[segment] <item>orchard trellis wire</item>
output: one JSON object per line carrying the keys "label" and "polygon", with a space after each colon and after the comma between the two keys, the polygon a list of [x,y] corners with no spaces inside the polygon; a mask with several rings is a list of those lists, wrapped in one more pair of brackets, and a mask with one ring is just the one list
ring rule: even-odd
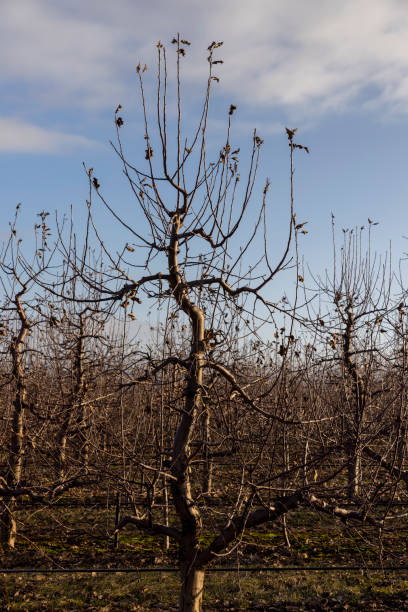
{"label": "orchard trellis wire", "polygon": [[[288,566],[269,566],[243,567],[239,566],[231,567],[213,567],[206,570],[210,573],[233,572],[241,573],[246,572],[297,572],[327,572],[336,571],[345,572],[349,571],[380,572],[389,572],[408,571],[408,565],[400,566],[364,566],[354,565],[352,566],[312,566],[308,567]],[[178,573],[180,569],[171,567],[157,567],[153,568],[80,568],[76,569],[68,568],[57,568],[45,569],[35,568],[1,569],[0,574],[98,574],[121,573]]]}

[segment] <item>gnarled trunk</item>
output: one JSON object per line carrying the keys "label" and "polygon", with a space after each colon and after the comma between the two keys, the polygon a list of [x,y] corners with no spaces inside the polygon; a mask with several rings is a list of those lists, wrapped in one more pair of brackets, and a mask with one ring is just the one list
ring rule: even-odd
{"label": "gnarled trunk", "polygon": [[192,302],[184,284],[178,262],[178,235],[182,225],[181,213],[177,213],[172,219],[172,231],[168,254],[168,263],[171,289],[180,308],[189,317],[191,329],[190,367],[184,385],[185,402],[184,409],[174,440],[172,459],[172,473],[175,479],[170,482],[174,506],[182,525],[182,539],[180,543],[180,551],[182,574],[182,586],[180,600],[180,609],[184,612],[199,612],[201,608],[202,595],[205,573],[194,565],[199,553],[198,536],[201,525],[201,515],[199,509],[194,502],[191,484],[191,469],[189,455],[191,436],[197,417],[202,408],[203,371],[205,356],[205,329],[204,312]]}
{"label": "gnarled trunk", "polygon": [[[5,480],[10,490],[18,487],[22,478],[24,455],[24,445],[25,441],[24,426],[25,411],[27,399],[27,394],[25,374],[23,366],[23,349],[26,337],[32,325],[26,315],[21,300],[27,288],[23,285],[21,291],[17,293],[14,301],[20,322],[20,327],[18,335],[14,337],[10,345],[10,349],[13,365],[12,374],[16,384],[15,398],[13,402],[13,413],[10,446],[9,463]],[[3,500],[0,516],[1,524],[0,528],[1,546],[8,548],[14,548],[17,532],[16,520],[14,516],[17,504],[17,498],[10,492]]]}

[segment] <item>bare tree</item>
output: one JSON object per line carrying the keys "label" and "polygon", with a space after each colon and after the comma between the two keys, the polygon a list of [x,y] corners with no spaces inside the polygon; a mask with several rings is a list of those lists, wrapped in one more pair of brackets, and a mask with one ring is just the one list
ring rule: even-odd
{"label": "bare tree", "polygon": [[[188,343],[173,343],[166,326],[163,345],[169,349],[158,359],[148,356],[148,370],[122,386],[129,389],[142,384],[163,385],[166,370],[170,368],[179,380],[179,394],[166,408],[172,412],[168,457],[152,457],[145,469],[152,474],[150,497],[156,492],[159,475],[169,483],[173,508],[168,525],[154,519],[154,504],[145,515],[135,507],[135,515],[123,518],[118,528],[133,524],[145,531],[172,538],[179,545],[182,582],[180,610],[200,610],[205,568],[214,559],[225,554],[238,542],[245,529],[278,519],[300,502],[302,494],[284,481],[284,493],[273,500],[272,488],[266,498],[259,492],[277,478],[265,477],[264,452],[281,426],[301,423],[281,416],[281,406],[269,407],[270,397],[280,378],[282,366],[271,377],[239,369],[239,360],[234,362],[228,341],[232,334],[243,339],[236,344],[238,352],[246,337],[257,337],[266,320],[273,321],[281,308],[267,297],[266,290],[279,273],[293,266],[292,242],[299,229],[293,209],[293,155],[296,148],[308,149],[294,142],[295,130],[287,130],[290,156],[291,195],[286,232],[281,253],[273,265],[268,236],[269,213],[267,208],[268,180],[258,195],[255,184],[263,141],[257,133],[253,134],[246,178],[240,176],[239,148],[233,145],[231,129],[236,106],[229,106],[225,138],[214,161],[209,162],[207,140],[211,88],[218,79],[213,70],[222,62],[215,55],[222,43],[212,43],[208,49],[209,72],[203,105],[197,128],[189,138],[183,132],[180,69],[189,44],[178,37],[173,40],[176,51],[176,143],[170,143],[168,121],[168,87],[166,49],[158,42],[158,81],[156,105],[156,133],[151,133],[149,108],[145,98],[142,67],[138,67],[144,122],[144,156],[147,164],[143,170],[127,160],[120,133],[124,123],[120,105],[114,114],[118,140],[115,149],[139,208],[137,220],[123,219],[104,198],[102,187],[92,168],[88,172],[90,184],[100,200],[127,231],[129,237],[122,251],[109,252],[98,230],[97,235],[110,263],[100,288],[104,299],[121,305],[132,316],[133,309],[145,296],[155,304],[166,302],[167,320],[178,318]],[[209,508],[225,496],[226,459],[234,462],[234,501],[223,510],[224,519],[220,521]],[[77,268],[90,287],[95,287],[94,271],[84,260],[78,261]],[[200,538],[204,529],[214,532],[210,544],[203,547]],[[217,420],[228,435],[212,436]],[[288,455],[285,460],[279,471],[281,475],[288,472]],[[135,275],[143,256],[145,273]],[[129,258],[136,249],[140,251],[135,264]],[[285,354],[292,340],[282,339]],[[87,204],[91,215],[93,194]],[[199,475],[203,467],[206,473],[204,481]],[[219,472],[214,483],[215,463]],[[213,469],[212,483],[210,476],[210,461]]]}
{"label": "bare tree", "polygon": [[[347,461],[347,493],[350,503],[368,495],[368,488],[378,479],[374,476],[363,478],[363,456],[368,453],[372,443],[377,444],[384,434],[389,433],[389,425],[394,419],[394,401],[390,399],[388,384],[384,384],[389,370],[390,327],[387,321],[393,309],[391,299],[392,277],[390,253],[382,260],[371,248],[371,221],[369,221],[368,236],[365,244],[366,229],[362,227],[343,231],[343,244],[337,251],[334,240],[333,272],[318,282],[318,306],[316,314],[309,314],[318,343],[319,358],[330,364],[329,368],[332,390],[328,397],[338,416],[338,434],[343,443]],[[335,237],[334,217],[333,216],[333,241]]]}
{"label": "bare tree", "polygon": [[[5,244],[0,257],[0,280],[3,297],[1,307],[1,351],[3,358],[1,371],[2,413],[2,446],[0,480],[0,523],[1,545],[5,550],[14,548],[17,535],[19,500],[25,496],[34,501],[48,505],[59,495],[70,489],[84,485],[86,476],[89,484],[96,476],[87,477],[90,426],[89,401],[84,401],[90,377],[84,365],[90,366],[92,352],[84,347],[97,341],[96,330],[103,325],[95,312],[88,312],[90,307],[82,307],[75,336],[69,330],[67,309],[77,307],[75,300],[60,308],[50,293],[44,292],[43,287],[50,275],[54,278],[55,268],[51,271],[51,263],[59,243],[50,245],[50,229],[47,223],[48,213],[40,213],[40,223],[36,224],[35,252],[24,249],[17,228],[18,206],[16,216],[11,224],[9,240]],[[74,459],[71,453],[74,470],[66,471],[66,451],[68,442],[79,447]],[[58,455],[58,474],[49,468],[55,463],[55,451]],[[55,266],[61,272],[65,267]],[[67,377],[69,390],[65,389]]]}
{"label": "bare tree", "polygon": [[38,324],[38,314],[33,306],[32,290],[36,280],[49,265],[53,253],[46,253],[47,241],[49,229],[46,223],[46,214],[40,213],[41,223],[36,226],[40,231],[36,238],[36,247],[28,272],[23,262],[21,240],[17,233],[17,222],[20,206],[16,208],[15,218],[10,225],[10,235],[0,256],[0,280],[3,293],[3,303],[1,307],[2,321],[3,352],[9,365],[3,372],[5,385],[9,387],[9,404],[3,417],[11,426],[7,428],[4,443],[7,450],[2,467],[1,479],[1,500],[0,521],[1,545],[5,548],[14,548],[17,532],[16,512],[18,499],[27,492],[34,494],[25,481],[24,474],[27,446],[27,432],[26,419],[31,407],[31,399],[29,391],[29,376],[28,371],[33,362],[33,353],[29,343],[30,336]]}

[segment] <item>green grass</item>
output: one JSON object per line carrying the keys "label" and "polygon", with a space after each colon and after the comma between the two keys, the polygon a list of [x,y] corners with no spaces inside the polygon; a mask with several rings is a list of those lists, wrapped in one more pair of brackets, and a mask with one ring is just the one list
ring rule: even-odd
{"label": "green grass", "polygon": [[[291,549],[285,547],[279,524],[246,533],[239,546],[230,557],[217,559],[217,565],[240,565],[240,572],[207,574],[204,601],[204,610],[345,610],[349,609],[370,610],[408,609],[408,583],[406,573],[400,571],[391,573],[351,571],[343,572],[307,572],[307,565],[338,565],[379,564],[378,534],[375,529],[350,527],[329,517],[318,517],[313,513],[300,510],[287,516]],[[177,567],[177,548],[172,544],[169,551],[163,551],[162,539],[144,535],[130,526],[120,534],[118,550],[114,550],[112,537],[113,525],[112,509],[58,507],[50,510],[20,511],[19,516],[19,534],[15,551],[2,555],[2,567],[37,567],[41,568],[70,567]],[[178,575],[158,572],[150,574],[61,574],[5,575],[0,571],[0,610],[102,610],[106,612],[120,610],[176,610],[179,588]],[[386,565],[406,564],[407,544],[407,530],[384,533],[382,562]],[[306,568],[300,572],[244,572],[247,565],[266,566],[294,565]],[[210,533],[202,532],[201,545],[207,545],[212,537]]]}
{"label": "green grass", "polygon": [[[288,608],[299,610],[345,610],[349,609],[370,610],[408,609],[408,582],[402,572],[392,576],[369,572],[348,572],[342,575],[327,573],[270,574],[263,572],[256,574],[242,572],[207,574],[204,601],[204,610],[284,610]],[[17,576],[0,574],[0,602],[2,610],[18,611],[53,610],[60,612],[72,610],[100,610],[105,612],[119,610],[147,610],[156,609],[169,610],[176,609],[179,585],[177,575],[161,573],[145,575],[115,573],[110,575],[53,575]]]}

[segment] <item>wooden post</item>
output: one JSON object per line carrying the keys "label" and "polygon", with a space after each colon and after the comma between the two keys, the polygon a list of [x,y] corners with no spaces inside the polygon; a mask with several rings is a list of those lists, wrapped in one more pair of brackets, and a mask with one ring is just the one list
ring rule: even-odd
{"label": "wooden post", "polygon": [[[167,528],[168,524],[168,493],[166,481],[166,477],[164,475],[163,478],[163,485],[164,495],[163,493],[164,501],[163,516],[164,524]],[[163,546],[165,551],[169,550],[169,536],[165,535],[164,538],[164,542]]]}

